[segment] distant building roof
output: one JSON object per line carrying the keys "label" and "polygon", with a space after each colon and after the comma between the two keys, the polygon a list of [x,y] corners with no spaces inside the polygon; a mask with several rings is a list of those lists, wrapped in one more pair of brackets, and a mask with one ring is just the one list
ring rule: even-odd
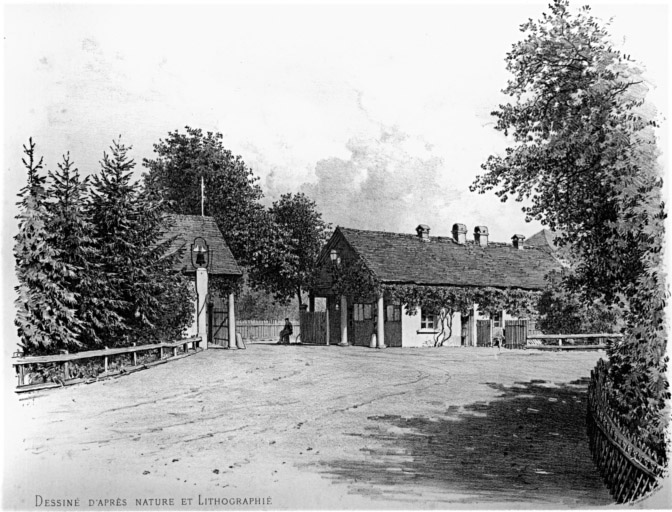
{"label": "distant building roof", "polygon": [[[430,237],[424,240],[415,235],[373,231],[368,231],[337,227],[332,240],[336,241],[341,235],[355,253],[361,257],[368,268],[384,283],[460,286],[487,286],[501,288],[511,287],[534,290],[542,289],[545,285],[545,276],[549,271],[560,268],[560,264],[549,252],[533,247],[515,248],[509,244],[491,242],[484,248],[470,241],[463,245],[448,237]],[[321,257],[325,258],[332,245],[330,241]]]}
{"label": "distant building roof", "polygon": [[545,228],[531,236],[530,238],[525,241],[526,245],[535,247],[544,248],[549,248],[554,251],[558,249],[554,241],[556,236],[556,234],[552,231]]}
{"label": "distant building roof", "polygon": [[179,251],[181,247],[185,248],[177,268],[191,273],[195,272],[190,253],[191,245],[196,237],[204,237],[210,252],[210,259],[208,269],[210,275],[223,275],[240,276],[242,273],[213,217],[204,217],[196,215],[188,215],[168,214],[168,220],[171,225],[165,234],[165,238],[177,237],[170,247],[172,252]]}

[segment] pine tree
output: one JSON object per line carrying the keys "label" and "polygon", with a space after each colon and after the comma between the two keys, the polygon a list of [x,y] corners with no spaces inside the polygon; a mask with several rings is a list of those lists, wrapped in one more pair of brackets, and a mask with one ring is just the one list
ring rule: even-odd
{"label": "pine tree", "polygon": [[46,178],[38,173],[43,167],[43,159],[35,160],[35,145],[31,138],[24,150],[26,157],[22,160],[28,172],[28,184],[21,190],[18,216],[19,232],[15,237],[14,252],[18,280],[15,324],[18,328],[20,344],[26,354],[40,354],[55,353],[64,349],[76,349],[80,344],[77,335],[82,323],[75,315],[76,295],[68,285],[68,281],[75,277],[74,267],[62,260],[62,251],[53,245],[53,237],[49,227],[49,213],[47,207]]}
{"label": "pine tree", "polygon": [[101,174],[93,178],[90,211],[94,240],[100,249],[99,262],[107,279],[112,309],[120,320],[97,330],[99,337],[107,342],[108,346],[118,346],[136,342],[152,341],[166,337],[178,336],[190,320],[190,296],[187,278],[174,271],[174,264],[180,254],[168,254],[171,240],[164,238],[165,226],[162,203],[150,191],[141,189],[139,183],[130,181],[135,162],[128,157],[129,148],[115,141],[110,149],[111,155],[105,154],[101,163]]}
{"label": "pine tree", "polygon": [[92,237],[92,226],[88,219],[86,208],[88,188],[88,177],[81,180],[78,169],[73,167],[69,154],[65,154],[56,172],[48,172],[52,183],[47,192],[51,201],[48,203],[49,217],[49,231],[52,236],[52,243],[60,252],[62,261],[72,266],[74,275],[66,280],[67,289],[76,295],[77,300],[76,315],[82,323],[79,337],[84,349],[102,348],[104,344],[97,334],[106,325],[113,325],[121,321],[115,310],[114,303],[111,299],[105,276],[101,268],[99,249]]}
{"label": "pine tree", "polygon": [[110,304],[109,311],[116,320],[93,326],[96,337],[102,340],[106,346],[124,346],[130,331],[130,320],[133,314],[132,310],[137,249],[136,245],[138,237],[136,232],[138,217],[135,191],[131,181],[134,162],[127,157],[128,148],[115,140],[110,148],[111,156],[105,153],[101,162],[101,173],[92,178],[89,215],[92,226],[92,237],[98,247],[97,264],[105,279],[105,287]]}

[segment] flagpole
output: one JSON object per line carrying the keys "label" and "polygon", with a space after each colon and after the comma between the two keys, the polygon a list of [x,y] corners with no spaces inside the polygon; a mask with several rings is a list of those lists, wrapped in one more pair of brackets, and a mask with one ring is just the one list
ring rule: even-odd
{"label": "flagpole", "polygon": [[201,214],[203,218],[204,216],[204,179],[202,175],[201,182]]}

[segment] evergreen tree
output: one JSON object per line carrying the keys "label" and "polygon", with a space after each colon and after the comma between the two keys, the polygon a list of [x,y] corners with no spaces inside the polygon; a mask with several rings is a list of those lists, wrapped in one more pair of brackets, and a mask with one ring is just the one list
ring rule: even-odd
{"label": "evergreen tree", "polygon": [[73,167],[69,154],[65,154],[55,173],[50,171],[51,185],[48,190],[50,201],[47,206],[49,211],[49,231],[52,237],[52,243],[60,252],[62,261],[72,267],[74,275],[66,280],[67,288],[77,296],[76,314],[82,325],[79,337],[84,349],[100,348],[105,344],[97,335],[105,325],[117,324],[122,320],[115,311],[115,301],[111,300],[106,277],[101,268],[98,244],[94,243],[92,236],[92,226],[88,219],[86,208],[88,185],[88,177],[81,181],[78,169]]}
{"label": "evergreen tree", "polygon": [[75,267],[64,261],[62,250],[55,245],[47,207],[46,178],[38,173],[43,167],[43,160],[35,161],[35,145],[31,138],[27,148],[24,144],[25,157],[23,162],[28,171],[28,184],[21,190],[18,216],[19,232],[15,237],[14,252],[16,263],[16,272],[19,284],[16,288],[18,295],[16,302],[17,315],[15,320],[22,348],[26,354],[42,354],[55,353],[64,349],[75,349],[81,344],[77,336],[82,324],[75,314],[77,296],[70,285],[75,276]]}
{"label": "evergreen tree", "polygon": [[134,162],[127,157],[128,148],[115,140],[110,148],[111,156],[104,152],[100,174],[93,177],[89,210],[93,238],[99,250],[96,262],[104,276],[107,296],[111,303],[110,311],[118,321],[94,325],[95,335],[107,346],[124,345],[130,332],[130,319],[133,314],[133,299],[138,237],[137,230],[139,216],[136,208],[135,193],[131,180]]}
{"label": "evergreen tree", "polygon": [[111,346],[159,339],[163,336],[178,336],[190,320],[190,294],[187,278],[172,270],[179,254],[167,254],[171,240],[164,238],[165,226],[161,202],[156,200],[152,190],[142,190],[139,184],[131,181],[134,161],[128,157],[129,148],[115,141],[110,149],[110,156],[106,152],[101,163],[101,174],[93,178],[90,206],[90,216],[93,227],[93,238],[99,249],[99,262],[106,278],[113,311],[119,318],[118,322],[104,324],[98,331],[98,336]]}

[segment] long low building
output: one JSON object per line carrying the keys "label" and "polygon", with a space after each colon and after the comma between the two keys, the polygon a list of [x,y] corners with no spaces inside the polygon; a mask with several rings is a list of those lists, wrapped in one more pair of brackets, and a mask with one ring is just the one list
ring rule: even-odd
{"label": "long low building", "polygon": [[[340,269],[358,263],[363,272],[382,285],[417,285],[433,287],[484,287],[511,290],[541,291],[546,284],[545,277],[549,271],[561,269],[561,264],[551,251],[525,245],[523,235],[514,235],[510,244],[489,242],[488,227],[476,226],[473,239],[467,240],[467,228],[462,224],[454,224],[451,237],[430,237],[430,227],[422,224],[416,228],[416,234],[407,234],[361,230],[337,227],[318,259],[318,275],[312,291],[315,297],[326,297],[328,343],[370,346],[373,333],[389,347],[410,347],[433,346],[441,329],[440,321],[433,312],[421,310],[411,316],[404,305],[382,293],[375,296],[338,294],[336,284]],[[477,342],[477,319],[490,319],[496,333],[504,327],[504,321],[512,318],[505,310],[486,315],[479,313],[477,303],[467,315],[455,314],[452,319],[452,335],[442,343],[447,346],[475,346]]]}

